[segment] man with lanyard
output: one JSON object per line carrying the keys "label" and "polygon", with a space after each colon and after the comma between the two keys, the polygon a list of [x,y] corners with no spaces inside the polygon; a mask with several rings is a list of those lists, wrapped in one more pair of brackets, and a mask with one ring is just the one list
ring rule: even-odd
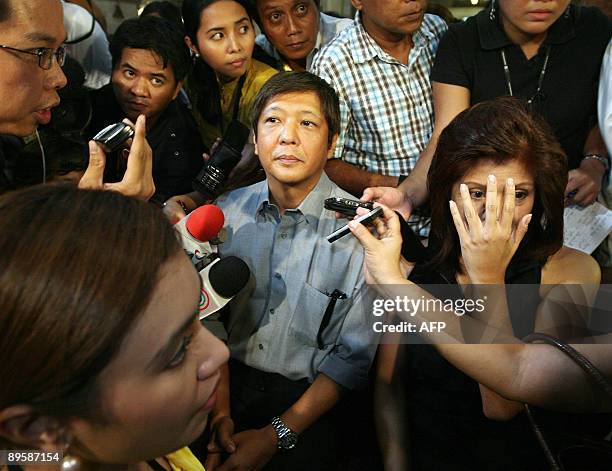
{"label": "man with lanyard", "polygon": [[[0,138],[0,193],[11,189],[10,161],[18,154],[6,142],[34,134],[39,124],[47,124],[51,118],[51,110],[59,104],[58,90],[65,86],[66,79],[61,69],[65,54],[63,45],[66,35],[64,28],[62,7],[59,0],[29,0],[19,1],[12,0],[0,3],[0,68],[3,72],[0,76],[0,135],[4,135]],[[103,184],[103,175],[105,164],[105,154],[94,141],[89,144],[90,155],[88,167],[79,185],[84,188],[101,188],[115,190],[131,196],[147,199],[154,193],[154,187],[151,174],[151,151],[145,139],[145,119],[142,115],[136,122],[134,139],[130,151],[128,170],[123,180],[114,184]]]}

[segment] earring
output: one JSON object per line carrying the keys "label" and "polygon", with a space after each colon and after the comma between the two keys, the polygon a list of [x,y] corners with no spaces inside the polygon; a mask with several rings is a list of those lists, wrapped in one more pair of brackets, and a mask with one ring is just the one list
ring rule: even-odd
{"label": "earring", "polygon": [[62,461],[60,467],[62,471],[76,471],[80,470],[82,464],[80,458],[76,456],[69,453],[69,450],[72,443],[73,438],[66,428],[63,427],[58,430],[58,440],[61,444],[61,451],[63,456]]}
{"label": "earring", "polygon": [[76,471],[80,470],[81,466],[81,460],[77,457],[73,455],[68,454],[63,457],[61,465],[61,471]]}
{"label": "earring", "polygon": [[495,21],[496,17],[495,12],[496,14],[495,1],[496,0],[491,0],[490,4],[491,6],[491,8],[489,13],[489,17],[491,21]]}

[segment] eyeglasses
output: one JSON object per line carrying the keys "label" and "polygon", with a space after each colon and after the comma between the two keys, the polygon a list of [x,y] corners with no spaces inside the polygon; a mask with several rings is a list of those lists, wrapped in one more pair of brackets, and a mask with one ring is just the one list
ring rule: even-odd
{"label": "eyeglasses", "polygon": [[51,70],[54,56],[60,67],[64,65],[66,54],[65,46],[60,46],[55,51],[50,48],[39,48],[32,50],[24,50],[0,44],[1,49],[33,55],[38,57],[38,66],[44,70]]}

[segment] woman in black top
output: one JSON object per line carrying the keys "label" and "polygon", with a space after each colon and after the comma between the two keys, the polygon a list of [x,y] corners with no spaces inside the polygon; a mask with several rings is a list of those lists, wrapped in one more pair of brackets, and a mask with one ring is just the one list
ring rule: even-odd
{"label": "woman in black top", "polygon": [[530,103],[531,111],[544,117],[567,155],[569,167],[569,179],[565,191],[578,205],[586,206],[594,201],[601,188],[602,178],[608,171],[610,159],[597,124],[597,89],[602,58],[612,32],[611,21],[598,8],[570,5],[570,0],[492,0],[490,7],[463,22],[452,24],[440,43],[431,74],[435,119],[432,137],[413,172],[397,190],[383,187],[366,190],[364,196],[400,210],[423,204],[427,197],[427,172],[441,132],[458,113],[474,104],[502,96],[512,95]]}
{"label": "woman in black top", "polygon": [[[533,118],[515,98],[502,98],[480,104],[459,114],[443,132],[427,178],[433,215],[427,261],[412,267],[404,264],[404,274],[400,273],[398,249],[401,244],[390,212],[377,224],[381,240],[376,240],[362,227],[353,225],[353,231],[365,245],[368,280],[382,289],[384,297],[408,296],[412,299],[437,297],[444,300],[487,299],[484,312],[458,317],[448,312],[422,310],[401,320],[445,321],[448,327],[439,335],[424,333],[435,346],[407,345],[400,365],[382,364],[380,369],[391,383],[393,373],[407,388],[399,397],[404,399],[410,438],[410,458],[414,469],[498,470],[541,469],[547,466],[517,402],[522,400],[544,406],[578,410],[592,410],[590,391],[581,390],[580,376],[548,350],[551,370],[523,354],[516,345],[448,345],[452,342],[489,343],[499,339],[514,340],[534,331],[572,337],[583,335],[584,307],[568,313],[563,330],[554,322],[559,312],[551,309],[551,300],[564,299],[570,306],[591,304],[599,283],[599,268],[591,257],[563,246],[563,197],[567,168],[564,154],[545,124]],[[381,358],[395,357],[394,346],[386,345],[381,348]],[[566,284],[576,284],[566,298]],[[399,413],[398,428],[403,427],[403,414]],[[389,439],[400,435],[395,428]],[[403,339],[416,344],[415,338]],[[579,386],[571,383],[577,377]]]}

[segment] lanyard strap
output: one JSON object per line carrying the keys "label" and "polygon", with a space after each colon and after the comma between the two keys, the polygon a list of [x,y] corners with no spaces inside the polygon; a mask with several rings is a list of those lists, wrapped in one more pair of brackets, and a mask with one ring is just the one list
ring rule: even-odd
{"label": "lanyard strap", "polygon": [[232,98],[232,120],[237,120],[239,111],[241,96],[242,98],[242,91],[246,78],[246,73],[240,77]]}
{"label": "lanyard strap", "polygon": [[[528,99],[527,103],[531,104],[535,97],[540,93],[543,83],[546,72],[550,54],[550,46],[546,46],[546,53],[543,65],[539,75],[538,81],[537,88],[535,92],[532,97]],[[500,53],[503,65],[505,79],[508,90],[510,96],[514,96],[511,80],[510,73],[510,69],[507,62],[505,51],[503,48]]]}

